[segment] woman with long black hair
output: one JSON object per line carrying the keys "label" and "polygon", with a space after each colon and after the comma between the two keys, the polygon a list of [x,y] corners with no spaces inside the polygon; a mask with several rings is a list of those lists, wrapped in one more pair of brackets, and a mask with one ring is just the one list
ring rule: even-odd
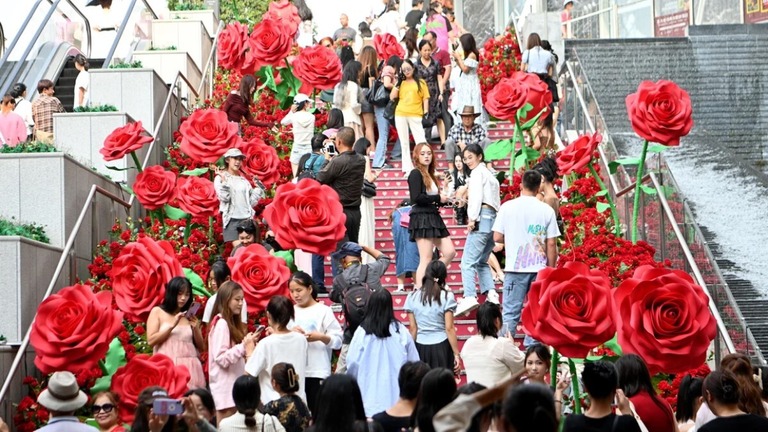
{"label": "woman with long black hair", "polygon": [[353,432],[367,430],[366,416],[359,386],[355,379],[349,375],[335,374],[327,378],[323,383],[318,396],[319,400],[327,402],[319,405],[317,412],[313,412],[313,425],[308,428],[306,432]]}
{"label": "woman with long black hair", "polygon": [[618,386],[632,402],[639,417],[648,429],[649,432],[677,432],[676,422],[671,408],[662,398],[658,396],[652,383],[650,373],[647,366],[642,358],[634,354],[624,354],[615,364],[618,376]]}
{"label": "woman with long black hair", "polygon": [[421,78],[412,61],[407,59],[402,62],[397,83],[391,91],[390,98],[398,101],[395,113],[395,124],[400,142],[402,153],[402,172],[408,175],[413,168],[413,162],[410,156],[410,147],[409,134],[413,135],[416,144],[426,143],[425,133],[422,123],[423,118],[428,114],[430,95],[426,82]]}
{"label": "woman with long black hair", "polygon": [[362,135],[361,122],[361,109],[362,91],[358,81],[360,77],[362,66],[360,62],[354,60],[347,63],[344,67],[341,80],[334,88],[334,97],[333,106],[341,111],[343,114],[345,126],[352,128],[355,132],[355,138],[358,139]]}
{"label": "woman with long black hair", "polygon": [[256,79],[251,75],[246,75],[242,77],[238,90],[233,90],[227,97],[221,108],[227,115],[229,121],[236,123],[240,128],[243,118],[250,126],[263,127],[272,127],[275,123],[265,122],[261,122],[254,119],[250,111],[250,107],[253,102],[253,95],[256,89]]}
{"label": "woman with long black hair", "polygon": [[[451,103],[451,112],[457,112],[467,106],[473,106],[475,113],[483,113],[482,99],[479,78],[477,71],[480,56],[474,36],[470,33],[466,33],[459,38],[459,42],[462,48],[461,52],[454,50],[453,55],[460,73],[459,77],[455,84],[455,91]],[[476,117],[475,122],[481,122],[485,115]]]}

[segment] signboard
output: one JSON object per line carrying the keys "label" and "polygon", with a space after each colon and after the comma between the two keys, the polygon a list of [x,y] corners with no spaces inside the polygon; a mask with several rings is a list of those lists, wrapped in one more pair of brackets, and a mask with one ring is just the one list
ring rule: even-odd
{"label": "signboard", "polygon": [[768,22],[768,0],[744,0],[744,24],[750,24],[763,23]]}
{"label": "signboard", "polygon": [[690,20],[689,10],[685,10],[673,14],[655,17],[655,37],[684,37],[687,35],[687,31]]}

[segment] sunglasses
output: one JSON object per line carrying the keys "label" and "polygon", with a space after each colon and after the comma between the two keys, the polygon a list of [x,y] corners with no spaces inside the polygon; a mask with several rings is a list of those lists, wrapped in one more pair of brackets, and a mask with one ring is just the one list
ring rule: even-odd
{"label": "sunglasses", "polygon": [[237,230],[238,233],[242,233],[245,232],[249,234],[255,234],[255,230],[254,230],[250,228],[246,228],[238,227]]}
{"label": "sunglasses", "polygon": [[115,407],[113,404],[107,403],[108,404],[100,405],[93,405],[92,408],[92,412],[94,415],[97,414],[102,411],[105,413],[109,413],[112,412]]}

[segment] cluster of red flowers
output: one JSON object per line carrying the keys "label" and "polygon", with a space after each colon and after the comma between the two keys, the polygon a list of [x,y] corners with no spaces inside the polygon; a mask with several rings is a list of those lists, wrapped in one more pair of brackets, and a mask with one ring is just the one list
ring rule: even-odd
{"label": "cluster of red flowers", "polygon": [[520,70],[521,58],[521,52],[516,37],[514,29],[508,28],[504,34],[498,37],[489,39],[485,44],[479,62],[478,69],[478,73],[480,80],[482,96],[484,102],[489,91],[492,89],[504,78],[510,77],[516,71]]}

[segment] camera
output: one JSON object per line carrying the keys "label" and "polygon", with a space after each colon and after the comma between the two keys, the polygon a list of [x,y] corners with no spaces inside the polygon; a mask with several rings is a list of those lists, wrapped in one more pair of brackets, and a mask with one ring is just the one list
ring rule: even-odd
{"label": "camera", "polygon": [[399,83],[401,83],[406,80],[405,74],[401,71],[400,73],[399,71],[398,77]]}
{"label": "camera", "polygon": [[333,156],[337,155],[337,150],[334,143],[332,141],[328,140],[329,141],[326,141],[324,145],[323,150],[327,155]]}
{"label": "camera", "polygon": [[155,415],[179,415],[183,414],[184,410],[181,401],[173,399],[167,398],[156,398],[153,402],[153,411]]}

